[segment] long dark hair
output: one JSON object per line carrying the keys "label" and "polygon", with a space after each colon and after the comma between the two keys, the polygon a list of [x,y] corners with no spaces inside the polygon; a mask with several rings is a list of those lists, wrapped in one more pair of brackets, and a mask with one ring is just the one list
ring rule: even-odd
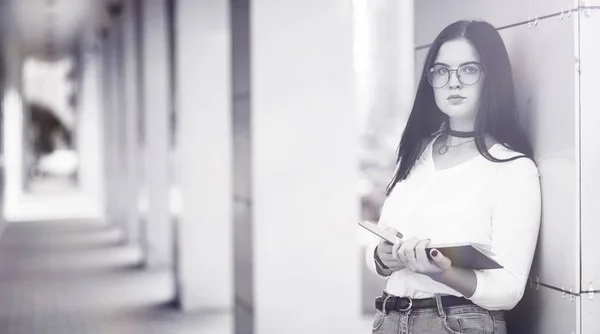
{"label": "long dark hair", "polygon": [[[490,23],[479,21],[458,21],[445,28],[437,37],[430,47],[419,83],[413,107],[398,147],[397,166],[395,174],[387,189],[388,196],[397,182],[401,182],[408,176],[420,154],[422,141],[440,128],[448,118],[436,105],[433,90],[426,77],[428,70],[432,67],[440,48],[445,42],[459,38],[465,38],[470,41],[479,54],[482,67],[486,74],[486,78],[480,98],[480,108],[476,118],[475,129],[475,143],[478,150],[485,158],[493,162],[505,162],[525,157],[533,160],[533,152],[531,146],[518,121],[514,92],[512,72],[507,50],[497,30]],[[485,134],[490,135],[502,145],[522,154],[508,159],[499,159],[491,155],[485,143]]]}

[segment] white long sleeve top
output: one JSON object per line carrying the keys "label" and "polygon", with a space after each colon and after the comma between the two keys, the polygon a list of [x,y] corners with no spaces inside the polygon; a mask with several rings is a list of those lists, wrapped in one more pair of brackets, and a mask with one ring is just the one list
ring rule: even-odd
{"label": "white long sleeve top", "polygon": [[[477,281],[476,291],[469,299],[478,305],[489,310],[508,310],[513,308],[523,296],[536,246],[541,216],[541,195],[538,169],[532,160],[523,158],[503,163],[492,162],[480,155],[468,161],[447,169],[437,170],[433,162],[433,139],[424,150],[407,179],[397,184],[383,205],[379,225],[394,227],[403,234],[405,240],[411,238],[431,239],[432,243],[459,242],[474,242],[491,245],[495,258],[505,268],[489,270],[475,270]],[[437,293],[458,296],[462,296],[459,292],[424,275],[405,269],[393,272],[388,278],[386,290],[390,294],[415,298],[428,298]],[[490,148],[490,153],[497,158],[504,159],[521,154],[497,144]],[[367,266],[378,276],[373,258],[376,244],[368,247],[366,254]]]}

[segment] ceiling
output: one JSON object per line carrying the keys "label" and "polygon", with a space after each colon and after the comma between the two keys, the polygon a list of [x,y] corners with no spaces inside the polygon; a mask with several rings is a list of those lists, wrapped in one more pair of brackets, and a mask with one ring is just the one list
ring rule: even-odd
{"label": "ceiling", "polygon": [[9,39],[14,41],[12,47],[18,47],[21,55],[25,57],[30,56],[41,59],[48,60],[60,59],[74,51],[74,46],[81,42],[91,46],[98,35],[98,31],[109,22],[106,6],[119,1],[113,0],[0,0],[5,8],[3,12],[9,16],[5,18],[5,31],[12,35]]}

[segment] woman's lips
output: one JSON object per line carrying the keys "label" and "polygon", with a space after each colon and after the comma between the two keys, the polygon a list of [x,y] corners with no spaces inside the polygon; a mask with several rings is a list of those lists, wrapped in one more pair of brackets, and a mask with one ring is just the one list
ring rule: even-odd
{"label": "woman's lips", "polygon": [[463,97],[465,96],[456,95],[452,95],[448,97],[447,100],[452,103],[460,103],[467,98]]}

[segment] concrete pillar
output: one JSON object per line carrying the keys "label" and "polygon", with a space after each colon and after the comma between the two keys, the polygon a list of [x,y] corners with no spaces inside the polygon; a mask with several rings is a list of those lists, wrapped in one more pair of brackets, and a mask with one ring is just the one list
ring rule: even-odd
{"label": "concrete pillar", "polygon": [[[363,190],[374,210],[365,219],[377,220],[380,207],[385,197],[385,189],[395,168],[395,154],[400,137],[411,110],[414,97],[415,80],[413,0],[398,1],[394,0],[371,1],[367,0],[355,0],[355,41],[356,97],[360,128],[360,154],[361,164],[370,166],[368,172],[363,179],[368,180],[368,184],[363,185]],[[377,173],[372,172],[376,167]]]}
{"label": "concrete pillar", "polygon": [[183,309],[190,310],[195,309],[219,311],[231,311],[233,305],[232,180],[232,127],[231,104],[229,0],[178,0],[176,10],[176,42],[177,132],[178,160],[176,166],[177,183],[180,190],[183,205],[178,221],[177,244],[177,282],[179,286],[179,300]]}
{"label": "concrete pillar", "polygon": [[[414,0],[383,0],[379,1],[361,0],[354,0],[355,9],[354,14],[355,72],[357,112],[359,116],[359,166],[369,166],[360,170],[361,220],[378,221],[381,207],[385,198],[385,191],[395,168],[395,156],[399,140],[413,104],[415,85],[415,69],[414,34]],[[386,281],[372,274],[363,261],[361,264],[363,293],[362,310],[367,314],[374,313],[373,300],[384,289]],[[364,250],[376,240],[371,233],[363,230],[361,243]]]}
{"label": "concrete pillar", "polygon": [[102,55],[99,53],[90,53],[83,57],[83,61],[82,84],[80,92],[80,104],[78,112],[77,147],[80,162],[79,167],[79,184],[84,196],[90,199],[94,206],[93,212],[99,217],[102,213],[101,211],[104,207],[104,171],[102,163],[103,141],[102,129],[103,115],[103,100],[101,97],[101,85]]}
{"label": "concrete pillar", "polygon": [[252,124],[252,175],[254,292],[253,301],[254,332],[262,334],[283,333],[359,333],[360,296],[358,246],[356,234],[359,207],[358,192],[357,130],[354,98],[352,1],[342,0],[325,1],[313,0],[304,1],[256,0],[251,4]]}
{"label": "concrete pillar", "polygon": [[114,40],[108,32],[102,44],[102,95],[103,99],[102,112],[102,125],[103,149],[103,165],[105,184],[105,214],[107,223],[113,224],[115,220],[115,208],[116,202],[114,196],[115,192],[115,184],[114,175],[115,171],[114,162],[115,158],[114,149],[114,130],[113,126],[115,98],[114,93],[114,78],[115,74],[114,63]]}
{"label": "concrete pillar", "polygon": [[115,19],[108,31],[104,46],[105,58],[104,65],[105,69],[104,88],[104,96],[105,102],[103,106],[104,121],[105,169],[107,183],[106,200],[106,215],[108,223],[116,225],[124,231],[123,216],[123,197],[123,145],[122,141],[123,135],[123,79],[122,46],[120,23],[119,19]]}
{"label": "concrete pillar", "polygon": [[248,334],[253,333],[254,323],[253,314],[253,292],[254,286],[253,261],[252,196],[252,166],[251,116],[250,49],[251,45],[250,32],[251,0],[246,0],[231,2],[232,67],[233,109],[234,171],[234,226],[235,296],[235,334]]}
{"label": "concrete pillar", "polygon": [[123,16],[118,16],[113,19],[113,23],[111,27],[112,53],[112,67],[113,73],[111,82],[112,96],[112,101],[111,122],[110,126],[111,130],[110,136],[113,158],[113,175],[114,191],[110,195],[111,199],[114,200],[114,223],[120,228],[123,233],[124,241],[127,236],[128,229],[126,218],[126,179],[127,175],[126,154],[125,128],[127,119],[126,116],[127,112],[125,104],[125,78],[123,28]]}
{"label": "concrete pillar", "polygon": [[172,265],[173,241],[173,233],[169,205],[170,180],[168,166],[170,157],[169,152],[170,122],[169,118],[170,102],[170,92],[168,67],[169,63],[168,53],[166,0],[150,0],[142,2],[143,35],[142,40],[143,47],[142,56],[144,79],[142,83],[144,100],[144,132],[145,148],[144,157],[145,169],[144,169],[148,208],[143,231],[143,244],[145,259],[145,265],[149,267],[159,267]]}
{"label": "concrete pillar", "polygon": [[[24,112],[24,107],[21,86],[21,76],[22,58],[21,51],[19,47],[18,36],[15,28],[9,26],[1,43],[4,47],[3,54],[3,60],[7,63],[4,67],[4,81],[2,101],[3,121],[3,160],[5,173],[4,196],[4,205],[3,209],[5,218],[10,221],[15,216],[19,214],[18,210],[19,202],[23,194],[23,186],[25,178],[24,172],[24,155],[25,145],[23,130],[25,125]],[[7,9],[7,4],[2,6]]]}
{"label": "concrete pillar", "polygon": [[139,91],[141,83],[139,79],[138,63],[140,59],[137,41],[137,21],[139,17],[134,1],[125,1],[122,19],[123,49],[124,101],[123,115],[124,125],[124,136],[122,144],[124,154],[123,201],[124,213],[123,218],[127,240],[130,244],[137,245],[139,241],[140,227],[140,217],[138,209],[139,189],[138,185],[140,180],[138,170],[142,164],[138,138],[139,134]]}

